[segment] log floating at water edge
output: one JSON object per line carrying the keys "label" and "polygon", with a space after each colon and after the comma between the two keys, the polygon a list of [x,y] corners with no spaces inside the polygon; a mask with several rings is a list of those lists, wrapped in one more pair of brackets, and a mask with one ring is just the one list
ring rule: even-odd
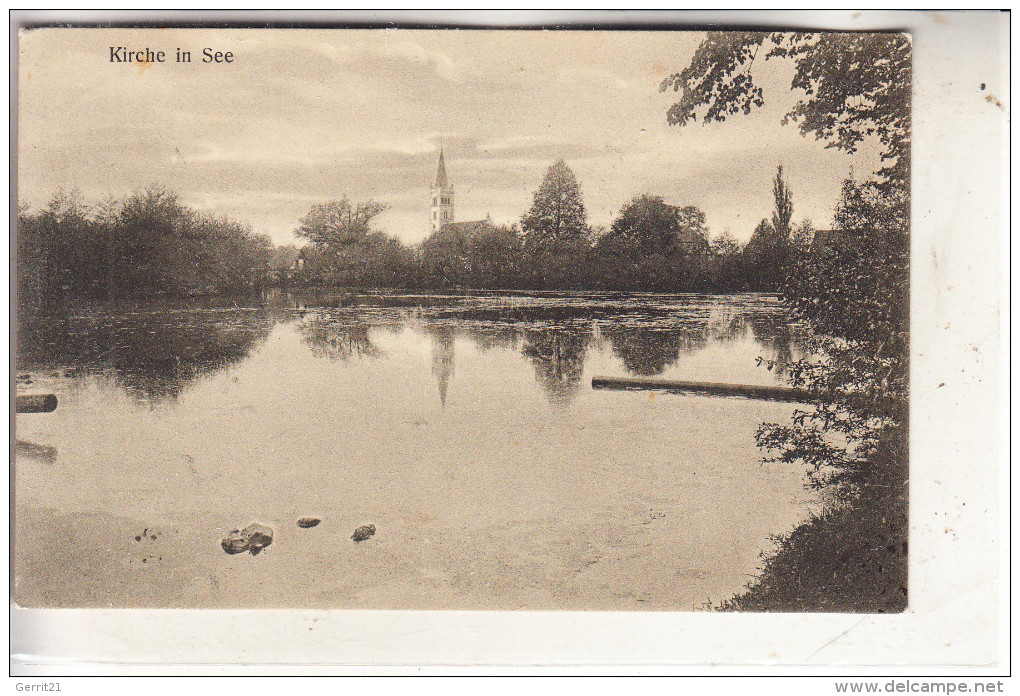
{"label": "log floating at water edge", "polygon": [[701,382],[629,377],[611,377],[597,376],[592,378],[592,389],[641,390],[663,390],[674,393],[694,393],[715,396],[726,396],[765,400],[808,403],[816,401],[817,397],[806,390],[780,386],[767,386]]}
{"label": "log floating at water edge", "polygon": [[29,394],[29,395],[16,395],[16,413],[48,413],[52,412],[56,409],[58,401],[56,395],[52,394]]}

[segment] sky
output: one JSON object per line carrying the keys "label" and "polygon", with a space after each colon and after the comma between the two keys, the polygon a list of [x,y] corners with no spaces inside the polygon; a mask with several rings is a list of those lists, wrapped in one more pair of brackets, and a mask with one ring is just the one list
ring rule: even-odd
{"label": "sky", "polygon": [[[818,229],[829,228],[842,181],[851,170],[864,175],[877,168],[877,152],[870,146],[850,157],[779,123],[799,95],[789,89],[793,67],[780,61],[757,62],[754,77],[766,87],[766,107],[720,124],[667,126],[666,111],[677,95],[657,90],[662,78],[684,67],[704,35],[696,32],[318,30],[314,29],[50,29],[23,30],[19,38],[18,203],[38,210],[57,190],[78,190],[87,202],[123,196],[154,183],[172,189],[188,207],[241,221],[280,244],[299,242],[293,233],[310,207],[345,195],[354,201],[374,200],[390,206],[376,221],[376,228],[413,244],[429,234],[429,194],[441,145],[455,193],[455,219],[515,223],[526,212],[547,168],[563,158],[579,180],[590,224],[608,227],[623,205],[639,194],[661,195],[670,203],[702,208],[713,236],[726,232],[746,242],[758,221],[772,215],[771,181],[781,163],[793,192],[794,220],[810,219]],[[111,47],[166,52],[166,63],[111,63]],[[231,63],[202,63],[204,49],[233,54]],[[191,63],[175,62],[177,48],[191,53]]]}

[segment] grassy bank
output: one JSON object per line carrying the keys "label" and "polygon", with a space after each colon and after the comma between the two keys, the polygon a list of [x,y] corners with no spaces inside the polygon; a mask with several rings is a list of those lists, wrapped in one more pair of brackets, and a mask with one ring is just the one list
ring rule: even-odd
{"label": "grassy bank", "polygon": [[716,608],[724,611],[894,613],[903,611],[907,605],[907,550],[908,546],[907,451],[905,442],[889,443],[879,450],[873,462],[872,473],[859,489],[826,506],[822,513],[801,525],[788,535],[777,540],[777,549],[763,561],[760,575],[748,585],[745,591]]}

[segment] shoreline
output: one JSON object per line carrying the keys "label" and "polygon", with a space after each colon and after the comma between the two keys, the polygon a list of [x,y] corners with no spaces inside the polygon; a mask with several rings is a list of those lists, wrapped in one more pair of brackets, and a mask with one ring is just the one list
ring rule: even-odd
{"label": "shoreline", "polygon": [[906,443],[886,441],[872,459],[873,472],[857,491],[839,497],[786,536],[774,538],[777,547],[771,554],[764,554],[760,574],[740,593],[712,608],[718,611],[754,612],[901,613],[908,608],[908,465]]}

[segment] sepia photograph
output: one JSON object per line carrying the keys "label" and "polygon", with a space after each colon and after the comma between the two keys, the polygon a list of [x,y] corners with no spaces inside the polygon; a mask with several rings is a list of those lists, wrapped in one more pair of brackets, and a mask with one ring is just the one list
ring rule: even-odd
{"label": "sepia photograph", "polygon": [[897,612],[907,605],[906,467],[910,41],[903,33],[591,32],[44,29],[25,30],[20,36],[17,385],[20,407],[54,395],[56,408],[18,418],[16,600],[26,606],[692,610]]}
{"label": "sepia photograph", "polygon": [[12,299],[14,382],[12,485],[13,603],[23,609],[251,609],[900,614],[912,608],[911,384],[913,39],[909,31],[776,28],[533,30],[527,28],[102,26],[27,25],[17,32]]}

